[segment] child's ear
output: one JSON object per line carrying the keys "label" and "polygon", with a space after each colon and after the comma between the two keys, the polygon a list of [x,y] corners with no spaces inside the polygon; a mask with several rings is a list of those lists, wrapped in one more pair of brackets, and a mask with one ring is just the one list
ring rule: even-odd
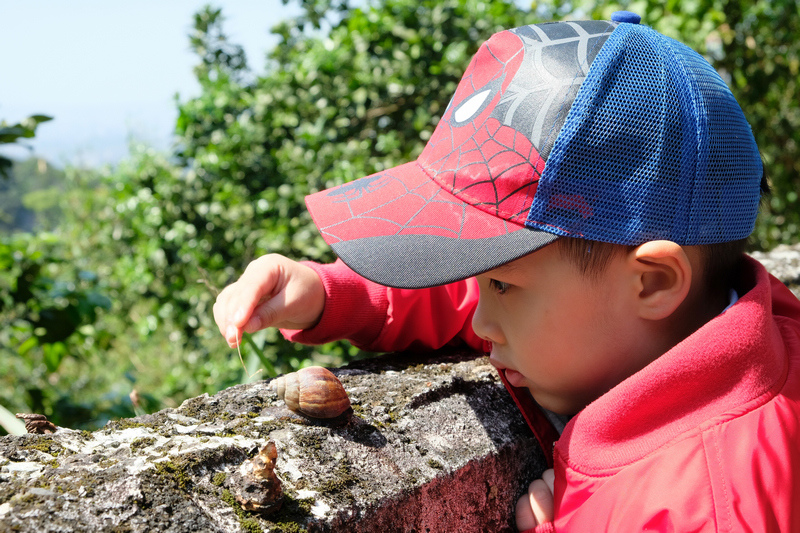
{"label": "child's ear", "polygon": [[681,246],[673,242],[661,240],[647,242],[637,247],[630,256],[631,266],[634,270],[636,287],[638,293],[636,306],[640,317],[649,320],[659,320],[669,317],[685,300],[690,290],[692,282],[692,267],[689,257]]}

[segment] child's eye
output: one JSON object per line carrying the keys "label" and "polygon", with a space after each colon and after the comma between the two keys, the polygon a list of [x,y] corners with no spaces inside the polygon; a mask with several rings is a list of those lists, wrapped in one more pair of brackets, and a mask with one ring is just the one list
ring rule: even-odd
{"label": "child's eye", "polygon": [[491,288],[495,290],[499,294],[504,294],[508,290],[510,286],[508,283],[500,281],[494,279],[490,279],[489,282]]}

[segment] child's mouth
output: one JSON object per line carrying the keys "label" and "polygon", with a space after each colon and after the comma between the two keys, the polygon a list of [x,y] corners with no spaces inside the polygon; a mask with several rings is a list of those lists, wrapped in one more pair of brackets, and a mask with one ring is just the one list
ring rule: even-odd
{"label": "child's mouth", "polygon": [[519,387],[526,387],[524,376],[519,372],[509,368],[495,358],[494,354],[490,354],[490,363],[500,372],[504,374],[506,379],[512,386]]}
{"label": "child's mouth", "polygon": [[519,372],[514,370],[509,369],[505,369],[504,371],[507,381],[512,385],[516,387],[525,387],[525,379],[523,375]]}

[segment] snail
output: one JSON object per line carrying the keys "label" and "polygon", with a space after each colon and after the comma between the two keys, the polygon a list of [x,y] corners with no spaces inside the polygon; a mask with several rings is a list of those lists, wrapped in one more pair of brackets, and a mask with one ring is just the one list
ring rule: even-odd
{"label": "snail", "polygon": [[255,457],[245,462],[225,481],[232,493],[243,509],[264,514],[272,513],[279,510],[283,501],[282,485],[280,480],[274,471],[277,457],[277,448],[274,442],[270,440],[260,449]]}
{"label": "snail", "polygon": [[48,434],[53,433],[58,429],[52,422],[48,421],[45,415],[37,414],[16,413],[16,418],[24,420],[24,422],[27,433],[40,434]]}
{"label": "snail", "polygon": [[324,367],[312,366],[279,377],[273,380],[270,385],[280,398],[284,400],[289,409],[310,418],[323,419],[329,419],[339,417],[350,409],[350,400],[341,383],[335,375]]}

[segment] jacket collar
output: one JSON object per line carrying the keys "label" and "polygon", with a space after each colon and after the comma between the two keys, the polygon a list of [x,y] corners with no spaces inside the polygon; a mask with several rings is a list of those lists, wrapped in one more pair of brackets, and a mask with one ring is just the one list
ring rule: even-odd
{"label": "jacket collar", "polygon": [[[773,317],[772,290],[788,290],[768,274],[760,263],[748,257],[739,289],[740,300],[724,313],[714,318],[669,351],[586,407],[568,423],[556,445],[556,453],[574,468],[586,473],[598,473],[615,469],[638,459],[676,438],[703,426],[714,419],[764,395],[771,397],[785,380],[787,369],[786,350]],[[800,316],[800,311],[794,306],[795,317]]]}

